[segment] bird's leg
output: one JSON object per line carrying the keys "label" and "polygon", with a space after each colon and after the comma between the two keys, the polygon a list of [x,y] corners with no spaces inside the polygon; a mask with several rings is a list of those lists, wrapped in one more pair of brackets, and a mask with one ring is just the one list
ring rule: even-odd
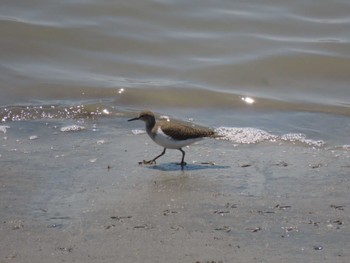
{"label": "bird's leg", "polygon": [[184,165],[185,167],[186,163],[185,161],[184,163],[185,152],[181,149],[183,148],[179,148],[179,149],[182,153],[182,156],[181,163],[178,164],[182,166],[182,169]]}
{"label": "bird's leg", "polygon": [[153,159],[148,161],[143,160],[142,164],[156,164],[156,160],[160,157],[164,155],[166,151],[166,149],[165,147],[161,154],[157,156]]}

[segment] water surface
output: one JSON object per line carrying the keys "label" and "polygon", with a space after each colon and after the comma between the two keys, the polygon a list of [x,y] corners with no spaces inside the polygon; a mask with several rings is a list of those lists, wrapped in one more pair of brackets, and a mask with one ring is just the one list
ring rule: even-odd
{"label": "water surface", "polygon": [[[2,122],[43,118],[85,118],[89,116],[118,116],[135,112],[147,108],[179,118],[191,117],[207,125],[224,126],[242,126],[242,122],[234,123],[226,118],[250,120],[243,125],[259,128],[257,120],[264,117],[268,129],[287,130],[289,125],[303,129],[310,124],[313,130],[321,130],[321,137],[333,136],[336,141],[342,141],[349,132],[350,98],[350,21],[349,16],[350,2],[345,0],[330,1],[227,1],[116,1],[46,1],[39,0],[20,3],[8,1],[2,4],[0,12],[1,47],[0,64],[0,115]],[[207,113],[225,121],[206,121]],[[332,127],[325,128],[327,123],[333,123]]]}

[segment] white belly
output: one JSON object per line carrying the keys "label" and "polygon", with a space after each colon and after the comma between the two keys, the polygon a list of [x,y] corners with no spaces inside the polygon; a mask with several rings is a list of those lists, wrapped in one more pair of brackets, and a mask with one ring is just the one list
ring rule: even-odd
{"label": "white belly", "polygon": [[165,148],[174,149],[178,149],[191,144],[198,141],[202,140],[202,138],[195,138],[184,140],[175,140],[163,133],[159,127],[157,134],[154,138],[151,138],[159,145]]}

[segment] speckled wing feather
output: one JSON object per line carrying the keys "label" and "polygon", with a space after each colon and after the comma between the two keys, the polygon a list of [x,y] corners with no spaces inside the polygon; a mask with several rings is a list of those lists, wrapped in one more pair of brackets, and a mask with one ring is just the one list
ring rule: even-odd
{"label": "speckled wing feather", "polygon": [[174,124],[170,122],[163,122],[158,126],[160,126],[163,133],[177,140],[183,140],[196,138],[207,137],[211,137],[215,136],[215,132],[214,131],[209,129],[199,128],[192,127],[178,123]]}

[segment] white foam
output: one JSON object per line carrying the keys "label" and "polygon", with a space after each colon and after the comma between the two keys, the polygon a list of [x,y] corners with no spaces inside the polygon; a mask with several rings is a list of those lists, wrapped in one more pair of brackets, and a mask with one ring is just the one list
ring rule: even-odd
{"label": "white foam", "polygon": [[224,127],[220,127],[215,130],[219,136],[224,136],[219,139],[228,140],[236,143],[247,144],[251,144],[260,142],[265,141],[273,141],[275,140],[279,137],[277,136],[260,129],[252,128],[244,128]]}
{"label": "white foam", "polygon": [[307,140],[306,135],[299,133],[289,133],[281,136],[281,140],[291,142],[299,142],[307,144],[311,146],[315,146],[319,147],[324,145],[326,143],[322,140],[314,140],[308,139]]}
{"label": "white foam", "polygon": [[215,129],[218,135],[223,136],[218,138],[218,139],[231,141],[235,143],[246,144],[252,144],[267,141],[275,142],[275,141],[298,142],[317,147],[323,146],[326,143],[322,140],[314,140],[306,138],[306,135],[299,133],[291,133],[285,134],[281,136],[275,135],[268,132],[260,129],[247,127],[247,128],[222,127],[221,127]]}
{"label": "white foam", "polygon": [[10,126],[0,125],[0,132],[4,132],[2,133],[6,134],[8,128],[10,128]]}
{"label": "white foam", "polygon": [[133,132],[132,133],[135,135],[143,134],[147,132],[144,130],[135,129],[131,131]]}
{"label": "white foam", "polygon": [[96,144],[97,142],[97,145],[101,145],[106,143],[106,140],[102,139],[98,140],[97,140]]}
{"label": "white foam", "polygon": [[77,125],[68,125],[70,126],[65,126],[60,128],[60,131],[64,132],[68,132],[81,131],[85,129],[85,127]]}

